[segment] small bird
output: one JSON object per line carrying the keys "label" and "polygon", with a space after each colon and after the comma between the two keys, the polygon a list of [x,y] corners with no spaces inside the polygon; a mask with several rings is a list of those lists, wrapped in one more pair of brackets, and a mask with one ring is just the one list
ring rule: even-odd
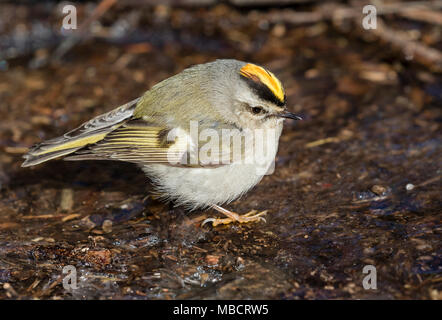
{"label": "small bird", "polygon": [[[60,137],[45,141],[32,147],[24,157],[23,167],[32,166],[62,156],[66,160],[118,160],[137,164],[152,181],[155,193],[163,200],[171,201],[189,210],[213,208],[223,214],[226,218],[208,218],[202,224],[211,222],[213,226],[235,222],[242,223],[264,221],[265,210],[259,213],[255,210],[243,215],[225,209],[220,206],[236,199],[255,186],[272,166],[276,153],[284,119],[302,119],[286,110],[286,97],[282,84],[273,73],[258,65],[231,59],[224,59],[193,66],[155,85],[142,96],[109,112],[96,117]],[[248,141],[256,132],[273,133],[273,139],[263,141],[268,152],[264,155],[252,151],[255,143],[234,143],[236,137]],[[192,133],[192,125],[197,126],[198,132],[209,132],[211,149],[207,147],[207,138]],[[202,161],[200,157],[204,152],[216,161]],[[229,139],[223,139],[227,131]]]}

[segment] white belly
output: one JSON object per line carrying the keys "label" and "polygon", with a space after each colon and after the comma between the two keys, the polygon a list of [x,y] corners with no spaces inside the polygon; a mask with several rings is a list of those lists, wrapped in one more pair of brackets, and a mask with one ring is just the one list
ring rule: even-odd
{"label": "white belly", "polygon": [[183,205],[189,209],[204,208],[214,204],[220,205],[234,200],[246,192],[258,183],[264,175],[270,173],[273,168],[275,158],[278,146],[279,137],[282,129],[282,121],[277,122],[277,129],[276,140],[271,149],[266,149],[267,153],[258,155],[252,154],[253,160],[247,162],[247,154],[245,161],[213,167],[197,168],[172,166],[164,164],[150,164],[142,166],[143,171],[152,179],[156,189],[166,200],[172,200],[178,205]]}
{"label": "white belly", "polygon": [[254,165],[236,164],[226,165],[214,168],[196,168],[174,167],[161,164],[155,164],[142,167],[146,174],[152,178],[157,190],[178,205],[184,205],[189,209],[193,209],[207,207],[213,204],[221,204],[229,202],[240,196],[254,186],[262,179],[263,175],[258,175]]}

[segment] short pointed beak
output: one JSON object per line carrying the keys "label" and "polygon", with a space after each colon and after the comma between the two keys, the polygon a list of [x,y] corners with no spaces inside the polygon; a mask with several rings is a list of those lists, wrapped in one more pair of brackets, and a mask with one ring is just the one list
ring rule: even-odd
{"label": "short pointed beak", "polygon": [[278,113],[278,117],[290,119],[297,120],[302,120],[302,118],[301,117],[289,112],[285,111],[283,112],[279,114]]}

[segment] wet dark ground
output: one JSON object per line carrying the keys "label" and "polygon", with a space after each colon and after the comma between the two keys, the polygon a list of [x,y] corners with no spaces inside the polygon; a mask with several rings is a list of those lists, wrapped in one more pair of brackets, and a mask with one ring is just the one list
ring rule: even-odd
{"label": "wet dark ground", "polygon": [[[87,41],[77,46],[63,58],[63,63],[35,68],[35,63],[48,56],[49,49],[36,50],[29,42],[23,49],[34,53],[7,59],[0,74],[0,298],[83,299],[441,299],[441,129],[442,82],[440,74],[403,58],[402,54],[379,42],[365,42],[354,36],[337,32],[326,23],[296,27],[258,23],[254,11],[239,11],[222,5],[207,9],[166,9],[162,8],[108,12],[102,19],[108,36],[116,18],[137,21],[125,31],[131,35],[126,42],[107,37]],[[113,162],[73,162],[55,161],[29,169],[20,167],[22,153],[35,142],[60,135],[92,117],[137,97],[154,84],[190,65],[227,57],[263,64],[277,74],[285,86],[290,110],[304,117],[304,121],[286,124],[281,140],[275,173],[267,177],[243,198],[227,207],[239,213],[268,209],[267,223],[200,228],[199,221],[217,215],[213,212],[187,212],[150,200],[148,180],[135,165]],[[49,10],[46,6],[24,7],[1,5],[3,44],[20,30],[40,23],[45,28],[58,23],[55,15],[45,15]],[[76,266],[78,273],[78,290],[68,291],[62,287],[62,268],[68,265]],[[362,285],[365,265],[374,265],[377,271],[377,290],[365,290]],[[60,42],[49,34],[43,45]],[[400,26],[407,28],[407,21],[398,21]]]}

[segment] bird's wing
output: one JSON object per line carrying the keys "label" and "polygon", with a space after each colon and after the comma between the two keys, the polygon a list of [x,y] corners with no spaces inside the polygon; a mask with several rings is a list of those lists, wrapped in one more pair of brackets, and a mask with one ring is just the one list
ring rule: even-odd
{"label": "bird's wing", "polygon": [[154,163],[165,163],[174,164],[180,162],[186,151],[185,135],[175,135],[172,140],[167,137],[172,130],[140,119],[131,119],[120,126],[95,143],[90,145],[80,150],[65,158],[65,160],[114,160],[130,162],[141,164]]}
{"label": "bird's wing", "polygon": [[[223,159],[231,159],[232,150],[227,151],[227,156],[222,154],[221,148],[208,149],[204,141],[195,143],[195,139],[190,136],[189,131],[181,128],[169,128],[152,118],[152,123],[142,119],[135,119],[133,114],[139,100],[136,99],[114,110],[93,119],[60,137],[43,142],[35,146],[24,156],[25,162],[21,165],[25,167],[35,165],[52,159],[65,156],[64,160],[117,160],[141,164],[160,163],[177,166],[196,167],[212,167],[221,165]],[[215,132],[219,133],[222,128],[216,128]],[[207,155],[203,160],[200,154]]]}
{"label": "bird's wing", "polygon": [[32,147],[27,154],[24,155],[25,160],[22,166],[25,167],[32,166],[52,159],[70,154],[90,144],[93,144],[101,140],[110,132],[122,125],[126,120],[131,118],[139,99],[138,98],[109,112],[94,118],[60,137],[45,141]]}
{"label": "bird's wing", "polygon": [[[188,130],[180,128],[166,128],[163,126],[147,122],[141,119],[131,119],[106,135],[104,138],[97,142],[77,151],[65,159],[68,160],[116,160],[143,164],[160,163],[174,166],[187,167],[216,167],[226,163],[221,162],[226,159],[230,160],[233,150],[228,150],[224,155],[221,148],[217,148],[219,141],[208,146],[205,142],[201,142],[195,143],[195,137],[192,137]],[[196,139],[201,138],[197,135]]]}

